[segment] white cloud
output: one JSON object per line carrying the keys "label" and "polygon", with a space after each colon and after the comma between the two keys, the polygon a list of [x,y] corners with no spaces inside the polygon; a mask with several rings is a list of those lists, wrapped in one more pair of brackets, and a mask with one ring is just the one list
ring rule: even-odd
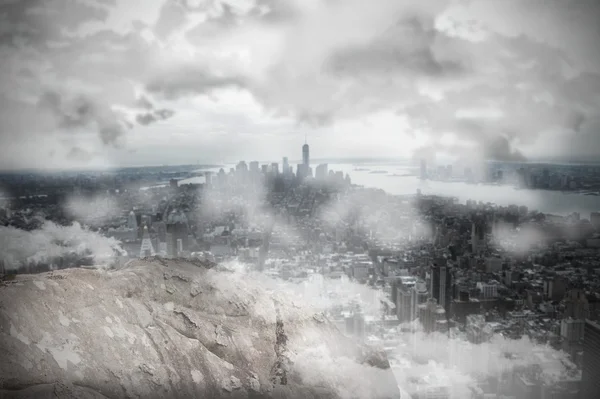
{"label": "white cloud", "polygon": [[2,249],[0,256],[7,270],[18,269],[31,264],[35,265],[39,264],[56,262],[59,258],[74,255],[82,256],[93,255],[99,266],[105,266],[114,256],[114,249],[118,247],[118,241],[104,237],[99,234],[83,228],[77,223],[66,227],[57,225],[51,222],[45,222],[40,229],[29,231],[22,230],[12,227],[0,226],[0,242]]}
{"label": "white cloud", "polygon": [[[335,1],[208,1],[193,3],[151,0],[141,9],[126,1],[90,7],[81,2],[70,9],[64,1],[36,6],[36,14],[17,4],[5,6],[8,16],[24,29],[11,26],[0,34],[3,69],[0,84],[5,92],[33,104],[46,91],[59,91],[67,98],[83,95],[93,98],[100,110],[118,105],[125,114],[114,116],[125,130],[109,137],[91,123],[82,126],[82,136],[95,133],[120,145],[133,145],[146,130],[136,128],[130,141],[128,124],[136,121],[135,104],[140,93],[150,97],[158,109],[173,109],[176,116],[162,123],[160,130],[207,134],[215,130],[251,134],[272,133],[273,149],[291,148],[286,131],[304,130],[322,136],[323,151],[328,154],[389,151],[393,127],[402,132],[395,140],[404,148],[417,148],[420,134],[436,139],[449,132],[484,149],[500,135],[522,148],[535,145],[552,130],[564,129],[574,145],[570,157],[599,155],[591,151],[598,135],[590,127],[587,134],[568,134],[573,115],[581,113],[587,121],[594,120],[600,98],[599,76],[600,54],[594,44],[599,32],[594,21],[598,11],[590,1],[578,0],[567,10],[561,1],[453,2],[442,0],[404,2],[381,0],[371,3],[357,0]],[[2,115],[3,141],[19,141],[20,148],[28,148],[27,136],[58,130],[55,122],[20,104],[22,111]],[[176,161],[175,151],[155,152],[161,140],[153,126],[144,145],[129,159],[160,159],[159,163]],[[455,112],[466,110],[476,122],[494,115],[494,124],[482,127],[483,134],[456,122]],[[86,149],[102,158],[122,161],[114,150],[100,144]],[[216,146],[233,157],[241,155],[239,149],[224,145],[233,133]],[[347,130],[344,151],[335,149],[341,129]],[[33,157],[5,165],[16,167],[37,160]],[[195,135],[180,136],[182,143],[197,143]],[[408,121],[389,117],[395,112],[412,116]],[[198,158],[209,157],[213,150],[206,150]],[[360,125],[369,120],[371,131]],[[218,106],[206,98],[220,99]]]}

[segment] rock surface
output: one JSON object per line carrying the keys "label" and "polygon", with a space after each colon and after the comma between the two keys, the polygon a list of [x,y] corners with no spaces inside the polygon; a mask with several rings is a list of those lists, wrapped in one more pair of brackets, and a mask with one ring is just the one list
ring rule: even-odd
{"label": "rock surface", "polygon": [[0,286],[0,397],[5,398],[189,398],[276,398],[399,397],[394,377],[385,358],[374,367],[366,350],[345,337],[321,315],[315,315],[264,284],[259,278],[216,268],[209,269],[183,261],[148,259],[132,261],[126,268],[115,271],[72,269],[35,275],[22,275]]}

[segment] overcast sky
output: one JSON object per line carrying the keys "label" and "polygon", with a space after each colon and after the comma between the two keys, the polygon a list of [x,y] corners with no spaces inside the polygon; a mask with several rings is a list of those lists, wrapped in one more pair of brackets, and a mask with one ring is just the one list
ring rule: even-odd
{"label": "overcast sky", "polygon": [[421,157],[436,152],[469,158],[528,159],[559,157],[574,160],[600,158],[600,2],[591,0],[200,0],[0,0],[0,168],[98,166],[226,162],[257,159],[301,158],[300,149],[307,134],[313,157]]}

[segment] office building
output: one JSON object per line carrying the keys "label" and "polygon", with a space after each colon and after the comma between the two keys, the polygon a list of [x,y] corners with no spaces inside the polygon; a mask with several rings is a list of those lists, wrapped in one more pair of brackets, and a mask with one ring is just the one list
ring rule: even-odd
{"label": "office building", "polygon": [[284,175],[288,175],[290,171],[290,167],[289,162],[287,157],[283,157],[282,168],[282,172]]}
{"label": "office building", "polygon": [[482,255],[486,248],[485,223],[483,219],[479,218],[472,222],[471,240],[472,252],[475,254]]}
{"label": "office building", "polygon": [[445,310],[446,314],[449,314],[452,295],[452,280],[451,269],[447,264],[447,260],[444,258],[440,258],[433,262],[432,266],[430,268],[431,277],[430,284],[430,296],[435,299],[438,304]]}
{"label": "office building", "polygon": [[321,164],[317,166],[315,173],[315,178],[318,180],[324,180],[327,178],[328,174],[328,164]]}
{"label": "office building", "polygon": [[581,341],[584,337],[585,324],[585,320],[579,319],[566,318],[561,320],[560,335],[568,344],[572,344]]}
{"label": "office building", "polygon": [[138,229],[137,217],[133,210],[131,211],[128,216],[127,228],[130,229],[137,231]]}
{"label": "office building", "polygon": [[583,399],[596,399],[600,393],[600,325],[587,319],[585,322],[584,335],[583,361],[582,374],[582,386],[580,398]]}
{"label": "office building", "polygon": [[448,324],[446,315],[443,307],[437,304],[435,299],[430,298],[426,303],[419,305],[419,319],[425,332],[428,333],[436,331],[439,332],[448,332]]}

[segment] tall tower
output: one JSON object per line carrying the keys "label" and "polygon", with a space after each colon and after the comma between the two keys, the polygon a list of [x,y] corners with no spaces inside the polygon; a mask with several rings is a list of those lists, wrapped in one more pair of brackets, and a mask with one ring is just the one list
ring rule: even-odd
{"label": "tall tower", "polygon": [[140,251],[140,258],[143,258],[156,255],[150,238],[147,226],[144,226],[143,236]]}
{"label": "tall tower", "polygon": [[309,146],[306,141],[306,135],[305,138],[305,143],[302,148],[303,164],[304,167],[307,174],[308,174],[309,169],[310,165],[309,150]]}

